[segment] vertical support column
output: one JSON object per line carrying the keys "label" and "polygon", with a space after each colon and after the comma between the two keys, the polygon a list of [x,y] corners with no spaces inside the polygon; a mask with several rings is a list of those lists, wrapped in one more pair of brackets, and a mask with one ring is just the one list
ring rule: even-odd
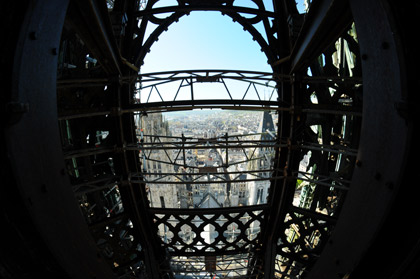
{"label": "vertical support column", "polygon": [[[307,278],[322,278],[347,277],[357,269],[362,259],[367,269],[359,273],[368,276],[373,272],[377,278],[399,265],[397,259],[388,255],[394,255],[393,245],[398,246],[397,251],[403,251],[403,246],[392,231],[383,228],[385,221],[390,221],[390,211],[400,192],[406,177],[406,164],[411,152],[411,139],[412,127],[409,122],[398,109],[398,104],[404,104],[407,96],[406,64],[398,30],[389,1],[361,0],[349,1],[356,28],[362,61],[363,87],[363,116],[357,160],[350,187],[337,224],[325,248]],[[375,251],[372,246],[379,239],[383,240],[381,248]],[[381,266],[377,269],[372,267],[372,259],[380,260]],[[395,221],[404,222],[404,213],[395,217]],[[394,274],[386,273],[386,277],[400,278]],[[402,197],[403,204],[407,204],[408,197]],[[365,258],[370,252],[372,257]],[[399,226],[391,223],[393,228]],[[351,242],[347,239],[351,234]],[[395,209],[401,210],[400,206]]]}
{"label": "vertical support column", "polygon": [[146,271],[149,277],[153,279],[158,279],[162,277],[161,270],[168,264],[166,261],[166,254],[164,250],[160,245],[160,241],[152,223],[152,214],[148,211],[149,205],[145,185],[143,181],[137,183],[131,182],[131,172],[136,171],[141,163],[138,150],[127,150],[125,146],[138,142],[135,138],[135,127],[129,124],[134,122],[132,113],[122,113],[123,108],[128,107],[133,96],[132,88],[128,85],[124,85],[118,84],[117,98],[116,102],[119,106],[115,109],[116,113],[116,127],[119,132],[119,137],[117,143],[121,150],[121,154],[119,158],[121,168],[120,170],[124,181],[121,193],[125,209],[132,220],[135,232],[140,239],[145,258]]}
{"label": "vertical support column", "polygon": [[186,160],[185,151],[185,143],[186,139],[183,133],[182,134],[182,146],[183,158],[183,162],[184,168],[187,168]]}
{"label": "vertical support column", "polygon": [[20,196],[37,231],[56,261],[63,269],[69,278],[113,278],[112,272],[98,252],[96,244],[90,236],[89,231],[73,193],[66,171],[61,145],[57,111],[57,97],[56,88],[58,52],[68,1],[38,0],[40,1],[28,1],[28,8],[22,19],[20,31],[14,55],[13,69],[9,69],[12,77],[10,81],[12,92],[9,105],[11,112],[17,114],[14,122],[5,127],[6,148],[11,164],[11,168]]}
{"label": "vertical support column", "polygon": [[229,167],[228,152],[229,149],[228,144],[229,140],[228,133],[225,134],[226,142],[226,159],[225,164],[224,164],[227,169]]}
{"label": "vertical support column", "polygon": [[194,97],[193,84],[193,80],[191,77],[190,81],[191,95],[191,100],[193,105],[191,106],[194,106]]}
{"label": "vertical support column", "polygon": [[282,82],[279,89],[280,97],[280,101],[291,104],[289,111],[281,111],[278,126],[278,144],[283,141],[287,141],[287,147],[282,147],[276,151],[274,166],[275,171],[273,175],[277,177],[281,176],[280,171],[283,171],[283,180],[273,180],[270,189],[270,194],[269,198],[270,210],[265,222],[263,229],[264,242],[262,247],[265,247],[264,256],[264,279],[274,278],[277,243],[279,235],[284,228],[282,225],[290,204],[291,205],[295,188],[295,180],[292,175],[291,170],[297,168],[292,164],[297,164],[293,159],[294,155],[292,151],[293,147],[293,134],[295,118],[294,109],[295,111],[295,88],[293,79],[290,84]]}

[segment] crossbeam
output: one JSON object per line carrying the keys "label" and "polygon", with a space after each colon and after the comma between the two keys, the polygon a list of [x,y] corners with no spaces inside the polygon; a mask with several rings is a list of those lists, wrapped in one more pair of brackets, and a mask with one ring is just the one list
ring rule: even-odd
{"label": "crossbeam", "polygon": [[312,61],[317,56],[333,41],[339,37],[343,32],[352,23],[352,17],[348,2],[350,1],[325,0],[315,1],[311,4],[310,13],[308,13],[301,31],[300,32],[290,58],[292,66],[291,72],[295,72],[302,69],[307,65],[308,61]]}
{"label": "crossbeam", "polygon": [[240,13],[254,15],[259,16],[263,16],[269,18],[276,18],[276,14],[273,12],[260,9],[256,9],[247,7],[239,6],[212,5],[207,4],[205,5],[200,5],[194,4],[196,5],[173,6],[169,6],[142,10],[135,13],[134,14],[136,17],[141,18],[147,15],[154,15],[170,13],[177,12],[181,12],[183,13],[195,11],[219,11],[224,14],[225,13],[233,13],[231,12]]}
{"label": "crossbeam", "polygon": [[66,20],[72,28],[74,28],[83,41],[89,48],[102,66],[107,74],[116,76],[121,75],[123,63],[117,44],[113,35],[112,27],[106,6],[103,1],[89,0],[91,1],[78,1],[80,0],[70,2],[68,14]]}

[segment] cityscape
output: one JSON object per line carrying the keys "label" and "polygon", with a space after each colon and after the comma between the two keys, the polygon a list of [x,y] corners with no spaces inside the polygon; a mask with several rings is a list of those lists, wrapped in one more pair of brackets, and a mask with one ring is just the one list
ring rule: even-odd
{"label": "cityscape", "polygon": [[[266,204],[273,168],[273,160],[276,141],[276,125],[278,116],[268,111],[245,111],[199,110],[195,111],[150,114],[141,116],[138,120],[139,140],[142,147],[140,152],[143,176],[151,208],[206,209],[221,209],[225,207],[238,207]],[[218,217],[210,215],[197,216],[188,224],[183,224],[179,216],[173,215],[166,220],[164,215],[156,214],[154,219],[158,227],[158,235],[167,247],[169,252],[185,249],[186,245],[194,245],[190,248],[186,248],[186,252],[202,251],[213,252],[218,249],[227,251],[236,247],[251,247],[260,232],[260,221],[263,215],[263,210],[255,210],[252,217],[249,213],[234,213]],[[246,275],[249,255],[245,254],[217,260],[219,268],[226,269],[224,274],[240,276]],[[216,259],[189,259],[185,257],[174,257],[171,262],[174,268],[188,264],[191,270],[205,274],[205,270],[215,270]],[[202,218],[205,216],[213,220],[212,222]],[[224,230],[222,238],[218,234]],[[189,273],[179,272],[185,276]]]}
{"label": "cityscape", "polygon": [[[144,178],[146,182],[149,200],[151,207],[173,208],[206,208],[253,205],[265,203],[267,197],[272,169],[272,158],[274,154],[277,114],[268,112],[208,110],[150,114],[139,118],[139,138],[143,145],[141,154],[143,167]],[[152,142],[154,147],[149,147]],[[256,146],[263,141],[262,145]]]}
{"label": "cityscape", "polygon": [[[271,179],[274,173],[273,159],[279,143],[276,139],[278,116],[275,112],[264,111],[198,110],[166,113],[152,113],[138,117],[138,136],[140,144],[140,157],[142,164],[142,172],[150,208],[154,209],[171,208],[175,210],[190,209],[202,209],[208,213],[208,209],[239,208],[257,205],[252,214],[238,212],[219,216],[209,214],[191,219],[189,224],[184,223],[182,213],[166,216],[156,211],[154,221],[158,228],[158,235],[169,252],[183,251],[193,253],[198,251],[213,252],[219,249],[225,251],[239,247],[251,247],[261,231],[261,219],[265,213],[264,208],[267,204]],[[299,174],[293,202],[294,206],[306,209],[311,204],[314,187]],[[192,271],[205,273],[209,265],[217,261],[202,258],[174,257],[171,266],[189,265]],[[246,275],[248,255],[236,255],[231,259],[217,259],[221,263],[227,261],[227,267],[235,269],[235,276]],[[300,163],[300,172],[307,176],[312,170],[309,166],[310,151]],[[284,231],[288,242],[293,243],[298,237],[298,228],[293,226]],[[277,256],[276,261],[279,270],[285,270],[284,258]],[[318,232],[312,236],[311,241],[316,244],[321,236]],[[224,273],[233,275],[232,270]],[[222,239],[218,234],[223,231]],[[179,272],[186,276],[188,272]],[[287,219],[293,218],[288,214]]]}

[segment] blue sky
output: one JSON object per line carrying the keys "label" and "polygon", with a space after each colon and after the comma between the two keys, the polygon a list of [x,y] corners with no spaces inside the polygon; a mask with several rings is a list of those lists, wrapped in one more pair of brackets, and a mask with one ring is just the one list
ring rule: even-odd
{"label": "blue sky", "polygon": [[[205,69],[226,69],[271,72],[271,68],[264,53],[262,52],[258,43],[252,40],[252,37],[249,32],[243,30],[242,26],[227,16],[223,16],[220,12],[208,11],[202,12],[191,12],[189,16],[184,16],[177,22],[171,25],[168,30],[160,35],[159,40],[152,45],[150,53],[146,55],[143,66],[141,68],[141,73],[182,70]],[[251,0],[236,0],[233,5],[254,7]],[[272,11],[271,1],[264,1],[267,10]],[[152,23],[148,31],[151,32],[154,27]],[[262,29],[262,22],[255,26]],[[169,1],[167,5],[175,5]],[[167,95],[165,91],[159,93]],[[206,95],[210,94],[207,90]],[[303,5],[299,4],[298,8]]]}
{"label": "blue sky", "polygon": [[270,71],[271,69],[263,52],[261,52],[258,43],[252,40],[252,36],[248,32],[244,31],[241,25],[232,21],[230,17],[221,15],[221,13],[209,11],[207,12],[193,12],[188,16],[182,17],[178,22],[171,25],[168,30],[159,37],[159,41],[155,42],[151,48],[151,52],[146,55],[142,69],[142,72],[148,72],[191,69],[234,69],[264,71]]}

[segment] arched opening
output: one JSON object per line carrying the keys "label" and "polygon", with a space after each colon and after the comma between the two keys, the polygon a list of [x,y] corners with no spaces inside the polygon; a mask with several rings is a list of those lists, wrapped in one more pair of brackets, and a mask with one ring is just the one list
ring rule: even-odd
{"label": "arched opening", "polygon": [[[113,56],[106,53],[95,57],[80,55],[81,76],[71,76],[71,80],[54,80],[61,51],[57,50],[67,2],[36,2],[26,16],[20,16],[17,26],[11,25],[18,36],[7,47],[15,53],[15,59],[6,60],[12,82],[6,92],[12,92],[4,104],[6,114],[12,121],[6,124],[4,136],[6,143],[2,157],[14,175],[2,174],[13,181],[2,198],[5,223],[21,234],[8,233],[33,265],[40,263],[31,252],[45,250],[40,259],[57,259],[53,266],[65,269],[67,275],[81,278],[88,274],[105,278],[131,276],[156,278],[187,271],[193,266],[185,255],[195,258],[194,267],[203,267],[210,276],[223,261],[227,265],[232,262],[245,268],[235,274],[239,277],[257,278],[273,275],[279,278],[305,276],[318,278],[325,275],[348,277],[357,266],[361,275],[371,270],[372,259],[380,258],[382,266],[374,269],[384,274],[401,274],[403,268],[413,263],[418,247],[411,248],[409,244],[418,242],[418,231],[406,227],[403,243],[391,239],[400,232],[401,217],[406,224],[413,220],[406,213],[415,211],[415,195],[406,196],[402,186],[410,185],[410,173],[404,167],[413,156],[410,143],[413,122],[408,110],[406,86],[411,85],[405,66],[414,61],[400,59],[409,57],[414,48],[402,49],[397,35],[407,35],[401,42],[408,43],[408,32],[393,25],[392,17],[405,13],[384,9],[383,3],[395,5],[390,2],[376,2],[350,1],[360,37],[360,53],[353,53],[363,61],[363,87],[357,86],[362,80],[357,76],[323,76],[318,74],[332,65],[330,53],[314,63],[320,72],[312,71],[312,76],[304,76],[307,61],[321,55],[304,50],[297,68],[303,67],[302,77],[298,76],[286,85],[293,101],[285,106],[278,105],[291,125],[282,126],[282,132],[291,132],[279,142],[292,160],[284,160],[289,168],[279,171],[277,199],[273,204],[248,207],[193,209],[151,208],[142,192],[148,162],[139,164],[139,152],[145,151],[157,182],[166,175],[156,162],[171,156],[173,166],[182,157],[179,168],[184,167],[188,154],[186,148],[208,150],[205,160],[228,163],[231,152],[248,148],[234,140],[239,135],[201,136],[191,143],[189,138],[181,134],[175,144],[162,142],[163,137],[153,137],[149,149],[140,130],[136,131],[132,114],[155,116],[161,111],[237,106],[236,99],[231,98],[209,104],[192,98],[176,104],[164,101],[159,104],[140,103],[135,106],[127,100],[135,85],[122,67],[136,68],[129,56],[125,64],[113,63]],[[225,175],[238,174],[242,171],[214,171],[219,166],[197,166],[197,172],[176,173],[179,184],[189,185],[185,197],[187,201],[200,193],[198,175],[210,182],[224,183],[232,196],[241,190],[241,183],[247,180],[239,175],[230,181]],[[360,133],[353,133],[359,144],[355,150],[347,138],[350,120],[359,118],[364,113]],[[21,214],[35,226],[9,222],[19,207],[28,208]],[[197,72],[187,72],[203,83],[215,82],[214,72],[207,71],[197,76]],[[220,203],[221,192],[213,192],[202,198],[201,205]],[[342,210],[330,211],[341,191],[349,192]],[[18,266],[9,265],[17,275],[35,273],[25,263]],[[342,13],[316,17],[340,25]],[[330,44],[336,41],[302,32],[306,39]],[[256,224],[267,222],[264,237],[254,235]],[[257,162],[258,167],[266,165],[269,149],[258,142],[265,159]],[[317,26],[311,14],[306,19],[317,30],[330,34],[329,28]],[[359,93],[363,89],[363,109],[352,105]],[[257,97],[258,102],[244,99],[245,110],[256,104],[267,105]],[[113,45],[100,44],[95,53],[112,51]],[[163,194],[156,199],[156,204],[167,207],[169,202]],[[38,233],[45,243],[34,245],[31,232]],[[57,115],[56,88],[60,96],[68,97],[69,102],[60,102]],[[140,32],[125,27],[129,36],[128,43]],[[298,187],[303,198],[294,204],[294,190]],[[74,39],[80,46],[82,33],[73,30]],[[327,2],[313,1],[312,12]],[[268,129],[263,138],[269,145],[272,131]],[[154,234],[158,227],[162,228],[163,242]],[[170,264],[162,245],[174,255]],[[397,261],[388,257],[390,249],[397,252]],[[164,150],[162,156],[150,157],[158,148]],[[307,156],[308,163],[299,165],[300,155]],[[94,34],[113,34],[99,27]],[[353,42],[346,30],[343,35],[348,44]],[[97,58],[101,65],[90,68],[92,61]],[[354,171],[350,183],[343,175]],[[12,248],[0,252],[5,260]],[[352,158],[346,162],[350,168],[341,168],[346,159],[343,155]],[[75,13],[71,19],[83,18],[83,13]],[[151,126],[166,129],[162,121]],[[313,189],[328,189],[313,196]],[[342,51],[342,61],[350,61]],[[311,164],[318,157],[322,164]],[[108,15],[107,9],[95,11]],[[204,229],[209,234],[194,233]],[[317,102],[311,95],[315,89]],[[296,181],[296,173],[304,174]],[[123,199],[123,210],[118,207]],[[93,41],[83,43],[95,46]],[[323,171],[313,175],[322,166]],[[296,43],[303,49],[306,44]]]}
{"label": "arched opening", "polygon": [[[142,73],[149,73],[198,70],[215,70],[240,72],[244,71],[269,73],[273,70],[268,63],[266,55],[261,51],[261,47],[257,42],[252,40],[251,34],[243,30],[241,25],[233,22],[229,16],[221,16],[220,12],[210,12],[196,11],[187,16],[182,17],[179,22],[173,23],[169,28],[167,32],[163,32],[152,46],[149,53],[145,56],[144,64],[140,69]],[[212,72],[213,80],[200,80],[194,84],[187,78],[166,83],[158,82],[159,86],[154,87],[143,79],[142,89],[139,97],[142,102],[154,102],[199,99],[230,99],[239,100],[246,99],[277,100],[277,94],[275,87],[275,82],[268,80],[250,83],[239,80],[240,74],[235,74],[233,78],[219,80],[220,73]]]}
{"label": "arched opening", "polygon": [[257,42],[253,41],[249,32],[243,30],[242,26],[234,21],[228,16],[222,16],[220,12],[210,12],[196,11],[187,16],[183,16],[178,22],[172,24],[168,29],[159,36],[159,40],[152,45],[150,52],[145,57],[144,63],[140,71],[144,73],[182,70],[205,69],[224,69],[257,71],[266,72],[271,70],[266,58]]}

